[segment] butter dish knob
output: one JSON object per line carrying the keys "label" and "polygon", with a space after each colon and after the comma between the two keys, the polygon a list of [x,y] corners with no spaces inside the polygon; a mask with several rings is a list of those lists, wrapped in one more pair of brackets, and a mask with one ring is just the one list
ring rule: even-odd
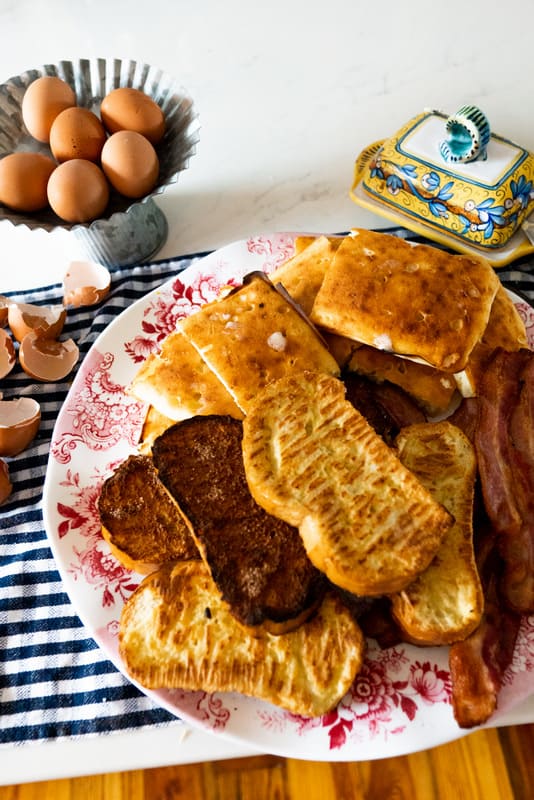
{"label": "butter dish knob", "polygon": [[448,163],[468,163],[478,159],[485,160],[487,156],[487,147],[491,137],[490,125],[486,116],[477,106],[467,105],[462,107],[453,115],[448,118],[445,124],[446,132],[446,138],[439,143],[439,150],[444,160]]}

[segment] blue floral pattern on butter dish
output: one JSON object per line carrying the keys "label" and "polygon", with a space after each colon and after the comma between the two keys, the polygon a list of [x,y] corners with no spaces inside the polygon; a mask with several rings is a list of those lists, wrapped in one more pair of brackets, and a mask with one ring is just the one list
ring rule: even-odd
{"label": "blue floral pattern on butter dish", "polygon": [[509,193],[502,204],[496,204],[495,199],[488,197],[477,204],[475,200],[469,199],[463,202],[455,197],[455,180],[449,180],[442,183],[442,179],[436,171],[427,168],[419,169],[413,164],[400,165],[383,158],[381,149],[370,164],[369,175],[371,179],[384,182],[387,194],[393,198],[406,191],[420,202],[433,217],[445,220],[454,217],[459,221],[458,229],[462,234],[479,232],[485,240],[491,239],[497,229],[504,229],[517,226],[519,213],[525,209],[534,198],[534,183],[523,175],[510,182]]}
{"label": "blue floral pattern on butter dish", "polygon": [[[372,210],[380,210],[382,204],[384,215],[391,219],[391,210],[401,211],[408,227],[410,220],[429,229],[428,235],[442,233],[454,236],[465,244],[474,245],[487,251],[504,247],[534,211],[534,155],[510,140],[490,132],[489,125],[476,137],[477,159],[446,161],[441,157],[439,146],[443,139],[447,118],[441,111],[426,111],[407,122],[392,138],[377,141],[361,152],[356,160],[351,195],[356,202],[365,205],[361,193],[369,194],[378,205]],[[467,131],[477,108],[466,105],[455,115],[464,121]]]}

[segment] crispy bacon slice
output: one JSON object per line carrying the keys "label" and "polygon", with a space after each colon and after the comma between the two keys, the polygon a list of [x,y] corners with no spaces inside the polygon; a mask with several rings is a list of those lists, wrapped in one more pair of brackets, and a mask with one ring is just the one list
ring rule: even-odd
{"label": "crispy bacon slice", "polygon": [[478,422],[479,410],[478,397],[471,397],[469,398],[463,398],[458,406],[455,410],[448,418],[449,421],[459,427],[472,443],[474,442],[476,430]]}
{"label": "crispy bacon slice", "polygon": [[504,672],[511,662],[522,615],[505,607],[499,593],[500,573],[504,564],[497,551],[495,532],[486,527],[478,531],[477,562],[485,593],[485,609],[479,626],[466,640],[453,644],[449,651],[449,666],[451,674],[453,712],[458,725],[463,728],[471,728],[486,722],[496,709]]}
{"label": "crispy bacon slice", "polygon": [[505,602],[511,609],[523,613],[534,612],[534,352],[524,349],[511,353],[498,348],[495,352],[481,382],[479,396],[479,416],[475,440],[481,484],[485,507],[492,524],[498,535],[498,548],[505,565],[501,588]]}

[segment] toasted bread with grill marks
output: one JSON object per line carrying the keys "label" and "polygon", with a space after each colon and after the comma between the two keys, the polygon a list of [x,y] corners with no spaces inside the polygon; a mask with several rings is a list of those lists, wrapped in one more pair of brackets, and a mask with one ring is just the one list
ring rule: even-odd
{"label": "toasted bread with grill marks", "polygon": [[244,471],[241,445],[242,439],[242,423],[230,417],[208,416],[193,418],[173,426],[156,439],[153,446],[153,457],[159,476],[191,523],[193,536],[219,591],[241,624],[280,633],[296,627],[313,612],[323,597],[325,586],[324,576],[310,563],[297,529],[269,514],[255,502],[249,491]]}
{"label": "toasted bread with grill marks", "polygon": [[415,474],[436,500],[449,510],[454,519],[454,524],[445,535],[440,547],[427,569],[408,586],[390,599],[394,617],[408,640],[416,644],[433,645],[449,644],[465,639],[480,623],[484,602],[483,591],[476,563],[473,544],[473,511],[476,459],[473,446],[459,428],[447,421],[427,423],[410,426],[402,430],[396,440],[400,460]]}
{"label": "toasted bread with grill marks", "polygon": [[365,648],[364,638],[350,613],[336,596],[328,594],[313,617],[295,631],[276,636],[267,633],[254,637],[244,630],[222,601],[203,562],[189,562],[165,567],[144,580],[124,606],[120,622],[119,643],[120,654],[130,676],[146,688],[155,689],[162,688],[227,692],[234,691],[270,702],[301,716],[319,716],[334,708],[349,689],[362,665]]}
{"label": "toasted bread with grill marks", "polygon": [[112,552],[122,565],[142,574],[149,573],[165,562],[199,557],[199,552],[190,534],[188,526],[176,504],[159,479],[150,457],[145,455],[130,455],[103,484],[98,500],[98,506],[103,536],[108,543]]}
{"label": "toasted bread with grill marks", "polygon": [[401,590],[427,567],[452,524],[452,517],[430,494],[396,456],[346,398],[343,384],[337,378],[307,371],[273,382],[258,394],[244,421],[243,451],[246,474],[252,494],[265,509],[298,527],[310,559],[335,584],[355,594],[376,596]]}

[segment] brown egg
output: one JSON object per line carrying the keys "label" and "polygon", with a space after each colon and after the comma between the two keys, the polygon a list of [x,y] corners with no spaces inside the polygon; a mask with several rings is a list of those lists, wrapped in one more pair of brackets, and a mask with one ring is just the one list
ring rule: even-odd
{"label": "brown egg", "polygon": [[48,200],[53,210],[60,218],[68,222],[77,223],[89,222],[100,217],[103,213],[107,205],[109,197],[109,187],[104,174],[100,168],[92,162],[85,159],[72,159],[61,164],[56,168],[50,177],[48,184]]}
{"label": "brown egg", "polygon": [[39,211],[47,206],[47,181],[57,165],[50,157],[37,153],[19,152],[9,154],[0,160],[0,203],[16,211],[27,212]]}
{"label": "brown egg", "polygon": [[50,131],[50,147],[55,158],[60,162],[76,158],[80,158],[95,162],[99,161],[102,148],[106,139],[106,132],[99,118],[88,109],[76,106],[64,110],[55,118]]}
{"label": "brown egg", "polygon": [[76,105],[76,94],[70,85],[58,77],[50,76],[42,76],[31,83],[26,90],[23,97],[21,109],[24,123],[30,134],[39,141],[48,142],[51,127],[57,115],[65,109]]}
{"label": "brown egg", "polygon": [[131,130],[142,134],[153,144],[157,144],[163,137],[165,130],[165,118],[163,112],[156,102],[142,91],[127,87],[121,87],[112,91],[102,99],[100,112],[102,120],[107,130],[112,133],[122,130]]}
{"label": "brown egg", "polygon": [[159,172],[159,161],[155,150],[151,143],[143,136],[137,132],[124,130],[113,134],[106,142],[102,150],[101,159],[102,167],[109,181],[118,192],[130,198],[140,198],[149,193],[156,184]]}
{"label": "brown egg", "polygon": [[34,399],[27,397],[23,397],[13,400],[5,401],[0,399],[0,456],[13,456],[23,451],[35,437],[39,429],[41,417],[40,405]]}

